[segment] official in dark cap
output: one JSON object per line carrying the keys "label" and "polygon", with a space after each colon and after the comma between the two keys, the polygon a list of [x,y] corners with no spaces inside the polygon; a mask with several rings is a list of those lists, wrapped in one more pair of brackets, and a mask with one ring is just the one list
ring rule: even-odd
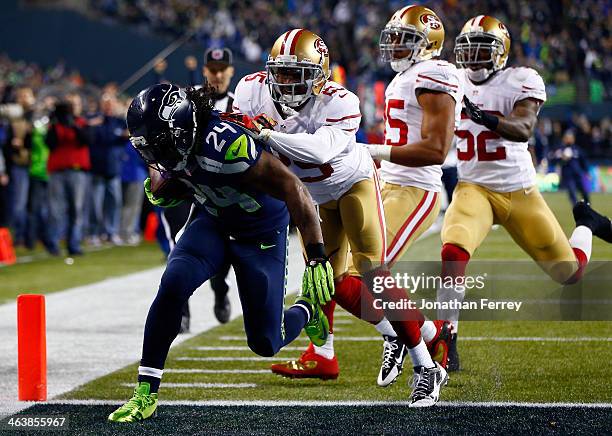
{"label": "official in dark cap", "polygon": [[233,58],[232,51],[226,47],[221,49],[210,49],[205,53],[204,58],[203,74],[209,84],[216,88],[217,92],[215,105],[215,109],[224,112],[231,112],[234,98],[234,94],[229,91],[229,86],[234,73],[234,68],[232,64]]}

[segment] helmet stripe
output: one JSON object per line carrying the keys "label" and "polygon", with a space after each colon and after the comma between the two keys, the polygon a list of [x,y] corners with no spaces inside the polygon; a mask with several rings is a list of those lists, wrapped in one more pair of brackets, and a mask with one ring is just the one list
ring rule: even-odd
{"label": "helmet stripe", "polygon": [[286,55],[290,54],[291,45],[296,34],[300,29],[293,29],[287,33],[286,37],[283,43],[283,48],[282,46],[281,54]]}
{"label": "helmet stripe", "polygon": [[478,24],[480,26],[484,25],[483,24],[483,21],[489,16],[485,15],[482,15]]}
{"label": "helmet stripe", "polygon": [[417,5],[412,5],[405,7],[401,14],[399,18],[401,19],[409,10],[416,6]]}
{"label": "helmet stripe", "polygon": [[289,52],[288,54],[295,54],[295,50],[300,36],[304,31],[304,29],[299,29],[293,36],[292,40],[291,41]]}
{"label": "helmet stripe", "polygon": [[285,36],[281,45],[279,53],[282,54],[284,54],[284,52],[287,40],[292,31],[287,31],[285,34]]}

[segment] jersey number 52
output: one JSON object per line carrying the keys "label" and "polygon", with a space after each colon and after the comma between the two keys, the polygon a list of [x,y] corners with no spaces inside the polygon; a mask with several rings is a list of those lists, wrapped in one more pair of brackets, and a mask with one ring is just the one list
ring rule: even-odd
{"label": "jersey number 52", "polygon": [[499,146],[493,151],[487,151],[486,146],[486,141],[501,138],[498,134],[494,132],[486,130],[479,133],[476,137],[469,130],[456,130],[455,135],[459,138],[467,140],[467,146],[465,150],[462,150],[457,146],[457,159],[464,161],[468,161],[472,159],[477,155],[477,161],[493,161],[506,159],[506,150],[504,146]]}

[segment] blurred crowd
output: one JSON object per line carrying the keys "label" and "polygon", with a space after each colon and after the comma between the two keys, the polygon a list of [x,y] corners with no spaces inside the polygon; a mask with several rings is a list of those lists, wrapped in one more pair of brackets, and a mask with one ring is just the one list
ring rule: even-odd
{"label": "blurred crowd", "polygon": [[[329,46],[332,58],[345,72],[349,87],[356,89],[358,84],[387,78],[390,72],[381,65],[378,59],[378,40],[380,31],[394,11],[410,3],[405,1],[341,0],[332,1],[302,0],[92,0],[90,6],[98,15],[131,23],[154,32],[164,32],[177,37],[191,30],[196,33],[196,39],[205,47],[229,47],[248,61],[261,63],[266,59],[268,51],[277,37],[289,28],[304,27],[321,35]],[[527,65],[536,68],[543,74],[552,94],[563,100],[582,96],[582,101],[596,102],[612,98],[612,38],[610,34],[610,1],[606,0],[583,0],[579,2],[568,0],[432,0],[422,3],[434,9],[444,22],[447,37],[443,57],[453,61],[452,49],[454,40],[466,20],[475,15],[486,14],[496,16],[509,27],[513,43],[509,64]]]}
{"label": "blurred crowd", "polygon": [[65,240],[69,256],[82,254],[82,242],[85,237],[94,246],[107,242],[114,244],[134,244],[140,241],[139,224],[144,195],[142,183],[148,173],[146,167],[129,142],[125,119],[129,98],[118,95],[115,85],[109,84],[99,89],[88,84],[75,72],[67,71],[61,63],[45,70],[35,65],[12,61],[0,55],[0,206],[0,227],[11,227],[15,246],[34,248],[39,240],[50,254],[60,255],[60,241]]}

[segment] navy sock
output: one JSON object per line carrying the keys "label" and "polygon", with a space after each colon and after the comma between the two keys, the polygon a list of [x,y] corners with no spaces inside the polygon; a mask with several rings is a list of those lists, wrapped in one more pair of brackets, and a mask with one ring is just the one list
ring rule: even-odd
{"label": "navy sock", "polygon": [[161,379],[151,376],[138,374],[138,382],[144,382],[149,383],[150,387],[150,393],[157,393],[160,385]]}

